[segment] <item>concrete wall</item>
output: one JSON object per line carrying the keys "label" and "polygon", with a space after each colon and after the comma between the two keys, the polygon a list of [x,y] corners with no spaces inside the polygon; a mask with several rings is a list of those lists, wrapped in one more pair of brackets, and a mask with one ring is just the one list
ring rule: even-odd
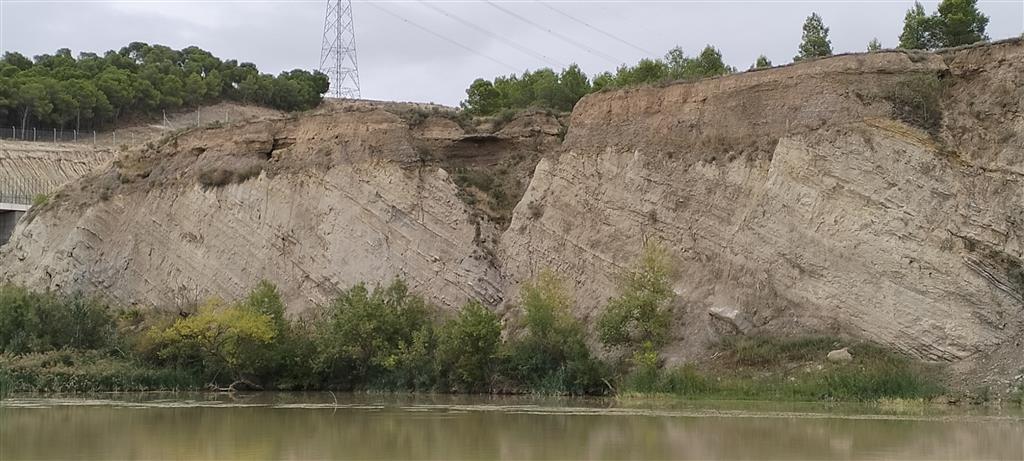
{"label": "concrete wall", "polygon": [[0,211],[0,245],[5,245],[13,233],[16,225],[20,217],[26,213],[22,211]]}

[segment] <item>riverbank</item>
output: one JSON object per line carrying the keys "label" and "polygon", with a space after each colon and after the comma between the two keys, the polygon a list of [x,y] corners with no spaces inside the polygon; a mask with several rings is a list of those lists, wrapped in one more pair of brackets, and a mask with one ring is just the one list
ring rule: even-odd
{"label": "riverbank", "polygon": [[[857,344],[849,348],[854,359],[847,363],[830,363],[824,358],[830,348],[843,342],[835,338],[811,337],[790,339],[758,337],[724,342],[717,349],[718,360],[671,369],[637,367],[620,375],[608,373],[601,378],[607,381],[608,391],[593,394],[614,396],[619,400],[632,402],[684,400],[826,402],[886,402],[890,405],[906,405],[910,402],[953,401],[984,403],[988,400],[977,396],[951,398],[942,384],[941,370],[933,365],[918,363],[869,344]],[[117,357],[95,351],[60,351],[0,356],[1,375],[6,377],[8,391],[22,393],[70,393],[210,390],[210,381],[199,370],[180,367],[155,367],[136,358]],[[550,388],[508,387],[480,389],[477,394],[519,393],[550,395],[564,394]],[[418,391],[423,392],[452,392],[442,388],[401,389],[394,387],[374,387],[368,385],[355,389],[368,392]],[[328,384],[321,387],[310,385],[305,390],[341,389]],[[492,382],[498,383],[508,379],[495,375]],[[613,368],[604,363],[605,371]]]}
{"label": "riverbank", "polygon": [[[342,292],[333,303],[305,318],[288,319],[274,285],[261,282],[247,298],[229,303],[215,299],[191,308],[146,311],[114,308],[98,299],[33,292],[10,285],[0,289],[0,393],[71,393],[205,390],[222,391],[284,390],[305,391],[409,392],[475,394],[595,395],[632,399],[733,400],[854,402],[940,400],[983,403],[997,396],[985,389],[970,393],[947,389],[941,365],[924,363],[871,343],[846,338],[823,336],[725,336],[707,352],[710,359],[669,368],[651,340],[631,349],[625,341],[595,353],[586,342],[584,326],[567,314],[566,299],[557,279],[546,275],[524,288],[522,319],[504,332],[497,316],[477,303],[469,302],[455,315],[440,314],[399,282],[371,290],[360,284]],[[614,322],[599,323],[601,337],[631,338],[629,331],[621,335]],[[829,352],[846,349],[838,360],[828,360]]]}

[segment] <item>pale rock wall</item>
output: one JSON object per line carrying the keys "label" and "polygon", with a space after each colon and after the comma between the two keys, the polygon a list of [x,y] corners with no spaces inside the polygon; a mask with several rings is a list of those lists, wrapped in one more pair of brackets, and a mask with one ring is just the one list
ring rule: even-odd
{"label": "pale rock wall", "polygon": [[[1011,273],[1021,265],[1020,219],[1024,210],[1022,176],[1014,171],[1022,161],[1021,89],[1024,84],[1024,47],[1019,42],[934,55],[881,54],[842,56],[779,69],[665,87],[620,91],[587,96],[574,111],[565,155],[541,162],[503,240],[500,255],[510,290],[545,266],[569,277],[577,297],[580,317],[592,318],[615,289],[615,274],[635,260],[647,240],[659,241],[677,258],[676,355],[698,354],[717,335],[711,309],[738,308],[764,332],[838,332],[875,340],[927,359],[958,360],[996,347],[1021,333],[1022,288]],[[911,73],[935,73],[952,79],[941,138],[893,120],[880,92]],[[993,85],[988,73],[1010,80],[1011,90],[997,101],[978,96]],[[972,125],[974,143],[965,143],[948,127]],[[986,146],[992,136],[1001,139],[987,156],[970,145]],[[1002,107],[987,113],[985,105]]]}

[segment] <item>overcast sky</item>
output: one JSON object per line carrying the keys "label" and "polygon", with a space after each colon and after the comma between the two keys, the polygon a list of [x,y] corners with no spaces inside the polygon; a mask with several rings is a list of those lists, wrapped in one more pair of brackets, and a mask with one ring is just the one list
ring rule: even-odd
{"label": "overcast sky", "polygon": [[[708,43],[720,48],[727,63],[744,70],[763,52],[776,64],[788,63],[797,51],[803,19],[813,11],[819,13],[827,24],[835,52],[862,51],[874,36],[886,47],[896,46],[904,13],[914,2],[910,0],[823,1],[666,1],[495,1],[497,7],[481,1],[431,1],[429,6],[417,0],[372,2],[353,0],[362,94],[364,98],[458,104],[471,80],[562,63],[576,62],[590,75],[649,56],[660,56],[677,44],[692,56]],[[31,56],[65,47],[77,52],[115,50],[133,41],[164,44],[178,49],[195,44],[221,57],[254,62],[264,72],[274,73],[295,68],[315,69],[319,62],[326,0],[268,1],[70,1],[0,0],[0,51],[16,51]],[[980,9],[990,17],[988,32],[993,39],[1020,36],[1024,30],[1024,0],[980,0]],[[479,25],[484,31],[461,24],[436,9]],[[460,46],[424,31],[410,23],[432,30]],[[937,1],[923,2],[929,12],[934,11]],[[500,7],[531,21],[533,25],[505,12]]]}

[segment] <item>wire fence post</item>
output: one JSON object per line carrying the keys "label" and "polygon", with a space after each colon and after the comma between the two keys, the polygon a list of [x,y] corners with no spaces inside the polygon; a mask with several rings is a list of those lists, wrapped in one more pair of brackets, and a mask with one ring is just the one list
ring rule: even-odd
{"label": "wire fence post", "polygon": [[116,131],[115,129],[112,133],[112,145],[116,146]]}
{"label": "wire fence post", "polygon": [[93,138],[94,146],[96,145],[97,139],[96,132],[94,129],[92,133],[93,134]]}
{"label": "wire fence post", "polygon": [[57,141],[57,130],[55,127],[53,130],[53,142],[56,143]]}
{"label": "wire fence post", "polygon": [[37,140],[37,129],[35,128],[33,128],[33,142],[36,142]]}

